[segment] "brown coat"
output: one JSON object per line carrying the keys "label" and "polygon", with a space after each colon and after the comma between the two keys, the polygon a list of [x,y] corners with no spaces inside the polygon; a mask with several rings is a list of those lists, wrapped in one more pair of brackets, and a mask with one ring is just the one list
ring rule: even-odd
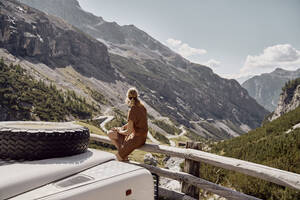
{"label": "brown coat", "polygon": [[130,134],[126,136],[119,134],[118,133],[119,139],[119,143],[120,141],[121,146],[119,150],[119,155],[123,158],[124,158],[130,154],[135,149],[140,147],[145,144],[147,136],[148,129],[147,118],[147,111],[145,107],[142,104],[138,105],[132,106],[128,113],[128,121],[132,120],[134,128],[134,131]]}

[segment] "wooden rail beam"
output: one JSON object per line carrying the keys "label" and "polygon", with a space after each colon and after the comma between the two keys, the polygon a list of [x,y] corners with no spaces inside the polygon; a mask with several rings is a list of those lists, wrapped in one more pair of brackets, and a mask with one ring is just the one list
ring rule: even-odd
{"label": "wooden rail beam", "polygon": [[199,200],[182,193],[178,192],[167,189],[168,188],[159,187],[159,197],[163,197],[168,199],[185,200]]}
{"label": "wooden rail beam", "polygon": [[[237,159],[217,155],[197,150],[189,149],[184,149],[180,148],[161,145],[150,144],[146,144],[139,149],[144,151],[158,153],[166,154],[171,156],[183,158],[193,160],[198,162],[202,162],[218,167],[238,172],[271,182],[280,185],[300,190],[300,174],[290,172],[274,168]],[[99,135],[91,134],[91,139],[97,141],[105,143],[111,143],[108,137]]]}
{"label": "wooden rail beam", "polygon": [[258,198],[241,193],[230,189],[211,182],[205,180],[192,175],[184,172],[176,172],[166,169],[160,168],[145,164],[143,164],[135,162],[131,162],[129,163],[134,164],[145,168],[149,170],[149,171],[158,175],[180,181],[181,182],[183,181],[190,184],[218,195],[232,200],[259,200]]}

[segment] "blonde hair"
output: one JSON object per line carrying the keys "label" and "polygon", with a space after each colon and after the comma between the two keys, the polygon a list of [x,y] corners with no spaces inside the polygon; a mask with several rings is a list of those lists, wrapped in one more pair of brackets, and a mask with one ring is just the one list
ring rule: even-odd
{"label": "blonde hair", "polygon": [[[130,106],[132,106],[141,104],[141,103],[138,97],[138,92],[136,88],[129,88],[127,92],[127,94],[125,102]],[[129,99],[129,97],[134,97],[131,99]]]}

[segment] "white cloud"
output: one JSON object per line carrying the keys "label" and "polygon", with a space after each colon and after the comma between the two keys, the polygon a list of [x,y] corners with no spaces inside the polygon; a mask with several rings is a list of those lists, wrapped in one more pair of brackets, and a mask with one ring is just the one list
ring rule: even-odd
{"label": "white cloud", "polygon": [[200,49],[194,48],[190,46],[186,43],[183,43],[182,41],[170,38],[166,40],[167,47],[168,46],[173,50],[181,55],[186,58],[189,59],[189,57],[202,55],[207,53],[208,52],[204,49]]}
{"label": "white cloud", "polygon": [[203,55],[207,53],[208,52],[204,49],[200,49],[194,48],[190,46],[186,43],[183,43],[182,41],[171,38],[170,38],[166,40],[166,45],[170,47],[173,50],[178,53],[182,56],[191,61],[195,63],[197,63],[205,65],[213,69],[214,70],[220,66],[221,62],[213,59],[211,59],[205,62],[204,60],[203,62]]}
{"label": "white cloud", "polygon": [[213,59],[208,60],[205,64],[204,62],[204,65],[208,66],[212,68],[218,68],[220,66],[221,62]]}
{"label": "white cloud", "polygon": [[182,42],[179,40],[174,39],[171,38],[167,39],[166,43],[167,41],[167,46],[168,44],[171,48],[175,48],[179,46]]}
{"label": "white cloud", "polygon": [[294,70],[300,67],[300,51],[294,48],[289,44],[281,44],[277,45],[265,48],[262,54],[251,56],[253,55],[248,55],[244,64],[244,65],[240,71],[240,73],[245,75],[262,73],[267,72],[273,71],[275,68],[280,67],[284,69],[290,70]]}

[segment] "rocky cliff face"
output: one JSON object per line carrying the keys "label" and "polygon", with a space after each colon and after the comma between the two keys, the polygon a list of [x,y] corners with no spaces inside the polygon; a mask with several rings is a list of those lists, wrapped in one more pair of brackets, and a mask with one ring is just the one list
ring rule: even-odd
{"label": "rocky cliff face", "polygon": [[43,63],[53,68],[65,67],[69,65],[73,65],[75,69],[87,76],[93,76],[106,81],[116,79],[113,68],[111,66],[106,46],[97,40],[88,37],[60,19],[43,13],[39,11],[12,1],[0,1],[1,8],[0,19],[0,48],[4,48],[14,55],[26,58]]}
{"label": "rocky cliff face", "polygon": [[270,117],[270,121],[271,121],[278,118],[284,114],[293,110],[300,106],[300,78],[299,78],[290,82],[290,84],[287,84],[280,95],[278,105],[272,116]]}
{"label": "rocky cliff face", "polygon": [[[90,85],[95,84],[95,88],[99,89],[111,99],[115,99],[119,103],[112,103],[117,105],[124,101],[121,96],[128,86],[136,86],[141,92],[141,97],[151,108],[162,115],[193,129],[202,136],[211,137],[221,139],[240,135],[250,129],[259,126],[263,118],[268,112],[262,107],[234,80],[222,79],[206,66],[192,63],[183,58],[166,47],[141,30],[132,25],[126,26],[120,26],[115,23],[106,22],[100,17],[95,16],[82,10],[76,0],[51,0],[46,1],[24,0],[21,1],[49,13],[45,14],[21,5],[21,9],[28,9],[27,13],[22,13],[23,18],[35,18],[36,27],[45,27],[44,23],[39,23],[38,18],[48,18],[49,32],[46,28],[37,33],[29,32],[39,38],[39,34],[43,40],[56,40],[47,44],[50,53],[53,48],[50,44],[63,43],[62,52],[53,59],[47,52],[45,60],[30,54],[21,54],[22,58],[33,57],[53,67],[60,66],[60,62],[70,62],[72,66],[77,62],[71,63],[69,57],[80,60],[84,60],[87,65],[74,65],[77,71],[97,75]],[[13,48],[9,47],[10,40],[6,39],[1,45],[15,55],[21,55],[17,53],[21,49],[28,50],[28,46],[24,47],[17,45]],[[78,54],[74,54],[72,50],[72,40],[82,45],[86,43],[95,48],[80,48]],[[5,13],[11,17],[21,15],[16,7],[14,11]],[[72,33],[58,42],[56,38],[68,31]],[[106,44],[109,52],[109,59],[102,43],[98,42],[94,38]],[[47,14],[56,15],[64,19],[59,20]],[[0,0],[5,5],[13,2]],[[51,34],[52,29],[59,30],[55,34]],[[106,83],[110,81],[116,81],[115,85]],[[77,27],[67,26],[66,21]],[[20,28],[20,35],[27,31]],[[5,35],[11,35],[10,31],[5,31]],[[91,52],[95,49],[100,52]],[[158,115],[151,113],[156,118]],[[9,25],[4,25],[9,29]],[[43,57],[44,53],[39,56]]]}
{"label": "rocky cliff face", "polygon": [[300,69],[293,71],[284,70],[279,68],[277,68],[277,69],[270,73],[265,73],[259,76],[256,76],[251,78],[243,83],[242,86],[248,91],[249,95],[255,99],[260,105],[264,106],[267,110],[272,111],[276,109],[279,98],[281,91],[281,89],[288,80],[294,79],[298,77],[300,77]]}
{"label": "rocky cliff face", "polygon": [[168,63],[180,68],[186,68],[189,62],[159,42],[143,31],[132,25],[127,25],[121,26],[114,22],[107,22],[101,17],[96,16],[81,9],[81,8],[77,0],[18,0],[21,2],[45,12],[46,13],[60,17],[69,23],[82,31],[103,42],[106,44],[110,52],[116,54],[126,57],[138,59],[151,59],[160,60]]}

